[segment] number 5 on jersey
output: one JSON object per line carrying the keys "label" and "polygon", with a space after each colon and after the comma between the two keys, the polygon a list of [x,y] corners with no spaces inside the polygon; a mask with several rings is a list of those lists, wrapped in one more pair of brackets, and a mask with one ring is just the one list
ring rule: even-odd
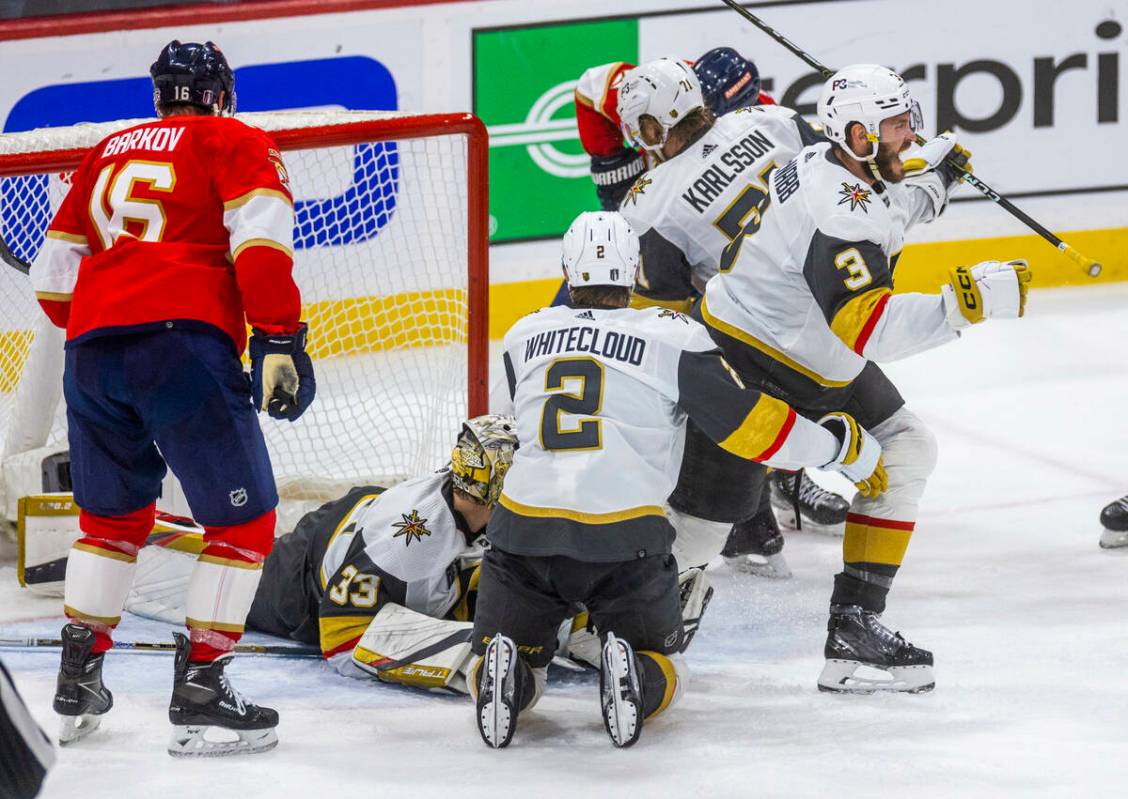
{"label": "number 5 on jersey", "polygon": [[[601,411],[604,375],[602,365],[592,358],[566,358],[553,361],[545,371],[545,391],[550,393],[544,404],[541,421],[541,445],[546,450],[594,450],[602,448],[602,420],[590,418]],[[588,417],[581,419],[561,419],[562,415]]]}
{"label": "number 5 on jersey", "polygon": [[137,185],[143,185],[151,192],[172,192],[177,181],[172,163],[130,160],[114,176],[115,164],[110,164],[103,168],[97,178],[89,202],[90,216],[104,249],[109,249],[123,233],[144,242],[160,242],[164,233],[167,218],[160,200],[136,197]]}

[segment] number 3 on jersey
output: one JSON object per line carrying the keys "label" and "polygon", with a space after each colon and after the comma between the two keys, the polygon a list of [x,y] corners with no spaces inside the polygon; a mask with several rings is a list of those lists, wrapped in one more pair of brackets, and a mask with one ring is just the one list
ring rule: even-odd
{"label": "number 3 on jersey", "polygon": [[144,185],[149,192],[172,192],[177,181],[172,163],[132,160],[127,162],[114,174],[116,164],[106,165],[99,174],[90,197],[89,210],[93,224],[99,236],[103,249],[109,249],[122,234],[146,242],[160,242],[165,229],[166,217],[160,200],[137,197],[135,193],[138,185]]}
{"label": "number 3 on jersey", "polygon": [[602,365],[592,358],[563,358],[550,363],[545,374],[545,391],[550,393],[543,407],[541,423],[541,445],[546,450],[594,450],[602,448],[602,420],[589,418],[567,421],[561,418],[562,414],[592,417],[601,411],[604,375]]}

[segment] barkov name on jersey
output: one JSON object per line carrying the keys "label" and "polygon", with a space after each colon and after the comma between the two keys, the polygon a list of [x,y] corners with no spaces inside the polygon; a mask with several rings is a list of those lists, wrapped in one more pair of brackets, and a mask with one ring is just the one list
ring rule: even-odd
{"label": "barkov name on jersey", "polygon": [[720,163],[714,164],[705,169],[686,191],[682,195],[682,199],[701,215],[709,209],[711,203],[742,173],[756,164],[758,158],[778,146],[763,130],[754,130],[730,147],[719,158]]}

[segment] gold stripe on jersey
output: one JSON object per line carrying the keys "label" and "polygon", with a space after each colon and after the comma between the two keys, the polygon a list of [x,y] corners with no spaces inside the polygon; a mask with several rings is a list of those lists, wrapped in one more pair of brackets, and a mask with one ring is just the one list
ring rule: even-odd
{"label": "gold stripe on jersey", "polygon": [[235,259],[248,248],[260,246],[265,247],[279,251],[291,258],[293,257],[293,250],[285,245],[268,238],[255,238],[245,241],[236,248],[233,254]]}
{"label": "gold stripe on jersey", "polygon": [[187,617],[185,621],[187,628],[203,631],[210,630],[231,633],[236,633],[240,634],[244,632],[245,628],[245,624],[233,624],[220,622],[212,620],[199,620]]}
{"label": "gold stripe on jersey", "polygon": [[793,360],[781,352],[754,337],[749,333],[712,315],[707,306],[706,300],[703,296],[700,302],[702,316],[707,325],[755,349],[822,386],[831,387],[841,387],[849,385],[853,380],[846,380],[838,381],[827,378]]}
{"label": "gold stripe on jersey", "polygon": [[901,565],[912,535],[912,529],[897,529],[847,520],[845,527],[845,534],[843,544],[843,560],[848,563],[866,563],[896,566]]}
{"label": "gold stripe on jersey", "polygon": [[322,652],[332,652],[348,642],[361,638],[373,620],[374,615],[324,616],[319,617],[319,636]]}
{"label": "gold stripe on jersey", "polygon": [[523,504],[511,499],[503,493],[499,500],[500,504],[517,515],[539,518],[560,518],[587,524],[607,524],[631,520],[648,516],[666,516],[662,506],[650,505],[604,513],[586,513],[569,509],[536,507]]}
{"label": "gold stripe on jersey", "polygon": [[858,352],[856,346],[862,333],[870,327],[869,323],[878,305],[882,299],[892,293],[891,288],[879,287],[850,298],[836,313],[831,323],[831,331],[853,351]]}
{"label": "gold stripe on jersey", "polygon": [[742,421],[739,427],[718,444],[725,450],[741,457],[753,459],[763,454],[776,443],[790,416],[791,410],[787,404],[766,394],[761,394],[757,402]]}
{"label": "gold stripe on jersey", "polygon": [[46,234],[46,238],[54,239],[80,245],[88,245],[88,240],[85,235],[75,234],[57,230],[48,230]]}
{"label": "gold stripe on jersey", "polygon": [[648,720],[660,714],[668,708],[677,692],[678,678],[676,670],[672,662],[667,656],[657,652],[644,650],[638,652],[638,656],[645,656],[656,662],[665,678],[665,683],[663,696],[657,708],[644,718]]}
{"label": "gold stripe on jersey", "polygon": [[71,606],[65,604],[64,609],[64,613],[67,618],[74,619],[106,626],[107,627],[115,627],[121,620],[121,616],[108,617],[95,615],[82,612],[77,610]]}
{"label": "gold stripe on jersey", "polygon": [[267,188],[256,188],[238,197],[224,203],[224,210],[229,211],[241,207],[257,197],[263,196],[277,198],[292,206],[292,200],[287,194],[279,190]]}
{"label": "gold stripe on jersey", "polygon": [[237,568],[247,570],[261,570],[263,567],[263,561],[251,562],[240,560],[220,557],[208,554],[200,554],[198,558],[198,562],[214,564],[219,566]]}
{"label": "gold stripe on jersey", "polygon": [[49,301],[67,302],[71,301],[73,294],[71,293],[36,291],[35,295],[37,299]]}
{"label": "gold stripe on jersey", "polygon": [[659,307],[666,308],[683,313],[688,314],[692,309],[694,302],[693,298],[686,298],[681,300],[673,299],[659,299],[646,297],[634,292],[631,297],[630,303],[630,307],[641,309],[651,307]]}
{"label": "gold stripe on jersey", "polygon": [[322,590],[327,588],[329,575],[325,572],[324,559],[325,555],[330,552],[336,539],[347,525],[352,521],[360,506],[379,496],[381,492],[366,494],[362,495],[342,518],[334,532],[331,536],[326,544],[322,558],[322,562],[319,567],[319,576]]}
{"label": "gold stripe on jersey", "polygon": [[116,550],[76,542],[72,545],[73,549],[89,553],[98,556],[133,564],[136,560],[136,554],[129,554]]}

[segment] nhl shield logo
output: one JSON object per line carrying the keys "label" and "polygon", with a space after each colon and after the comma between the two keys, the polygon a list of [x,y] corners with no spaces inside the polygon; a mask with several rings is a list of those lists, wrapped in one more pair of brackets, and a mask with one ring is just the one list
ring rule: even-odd
{"label": "nhl shield logo", "polygon": [[234,507],[242,507],[247,503],[248,497],[247,490],[243,487],[230,491],[229,496],[230,504]]}

